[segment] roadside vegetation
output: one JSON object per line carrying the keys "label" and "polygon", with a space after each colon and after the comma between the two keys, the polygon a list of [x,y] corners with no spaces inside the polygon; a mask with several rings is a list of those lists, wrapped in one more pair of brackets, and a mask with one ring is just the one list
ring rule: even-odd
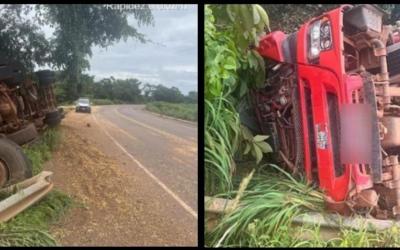
{"label": "roadside vegetation", "polygon": [[[9,221],[5,223],[0,223],[0,246],[56,246],[57,242],[49,233],[49,229],[50,225],[56,222],[73,204],[73,200],[67,195],[56,189],[54,189],[44,197],[44,198]],[[60,132],[56,129],[48,129],[38,141],[31,145],[23,146],[24,151],[32,163],[33,169],[33,175],[40,173],[43,169],[44,162],[50,159],[52,151],[55,150],[60,140]]]}
{"label": "roadside vegetation", "polygon": [[[213,247],[400,247],[400,240],[398,236],[400,229],[395,227],[382,231],[368,231],[366,226],[361,225],[360,230],[340,229],[336,237],[326,240],[321,232],[321,228],[317,225],[294,226],[292,220],[295,216],[309,212],[324,212],[324,200],[322,192],[306,184],[304,180],[295,178],[274,164],[264,164],[259,167],[245,190],[240,195],[240,208],[215,218],[206,218],[206,223],[210,223],[210,220],[218,220],[217,226],[205,232],[206,246]],[[230,198],[235,197],[240,193],[236,190],[231,192],[224,193],[216,196],[222,198]],[[243,178],[235,175],[233,180],[236,189]]]}
{"label": "roadside vegetation", "polygon": [[158,113],[164,115],[191,121],[197,121],[197,104],[187,103],[177,103],[157,102],[146,103],[146,109],[152,112]]}
{"label": "roadside vegetation", "polygon": [[[92,101],[94,105],[127,104],[139,104],[156,101],[161,101],[173,103],[197,103],[197,91],[191,91],[186,95],[182,94],[178,88],[174,87],[167,87],[161,84],[157,85],[148,84],[132,78],[126,79],[117,79],[113,77],[101,79],[100,81],[94,81],[94,77],[89,75],[83,74],[80,80],[80,97],[87,97]],[[67,91],[69,87],[68,83],[63,81],[60,72],[56,73],[58,81],[55,86],[55,94],[59,102],[65,104],[73,105],[76,100],[69,96]]]}
{"label": "roadside vegetation", "polygon": [[32,163],[33,171],[33,175],[40,173],[43,169],[43,163],[51,159],[51,154],[55,149],[59,143],[61,138],[60,137],[60,132],[55,128],[51,129],[47,129],[41,136],[38,141],[33,143],[29,145],[24,145],[23,148],[24,152],[28,157]]}
{"label": "roadside vegetation", "polygon": [[[307,184],[301,176],[294,177],[276,165],[270,153],[272,148],[264,141],[269,135],[257,135],[241,123],[239,111],[251,106],[251,89],[263,86],[266,72],[263,59],[250,47],[257,45],[257,36],[269,30],[269,21],[258,5],[205,5],[205,12],[205,188],[205,195],[217,198],[232,199],[234,205],[228,209],[224,215],[215,215],[206,212],[205,219],[206,226],[205,236],[206,246],[211,247],[396,247],[400,246],[399,227],[393,227],[385,231],[371,232],[361,225],[360,230],[340,229],[336,237],[326,240],[321,233],[319,226],[294,226],[292,219],[296,216],[312,211],[324,212],[324,197],[321,191]],[[298,6],[276,5],[264,5],[266,11],[275,18],[270,22],[275,28],[282,23],[283,15],[293,19],[299,19],[297,13],[304,8],[307,18],[314,16],[316,9],[322,10],[325,5],[302,5]],[[297,20],[296,27],[305,20]],[[303,234],[309,235],[306,239]],[[286,28],[291,31],[291,26]],[[386,6],[390,9],[394,6]]]}

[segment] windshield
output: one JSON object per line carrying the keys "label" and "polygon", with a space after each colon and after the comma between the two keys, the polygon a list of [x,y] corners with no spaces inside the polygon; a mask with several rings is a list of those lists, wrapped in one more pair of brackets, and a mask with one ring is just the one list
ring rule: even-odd
{"label": "windshield", "polygon": [[87,99],[79,99],[78,102],[84,104],[89,104],[89,100]]}

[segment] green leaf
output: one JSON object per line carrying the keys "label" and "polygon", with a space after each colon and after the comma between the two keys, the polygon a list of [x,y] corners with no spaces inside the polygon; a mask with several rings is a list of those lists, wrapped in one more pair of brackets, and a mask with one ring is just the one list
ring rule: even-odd
{"label": "green leaf", "polygon": [[254,142],[261,142],[267,139],[269,136],[261,135],[256,135],[253,139]]}
{"label": "green leaf", "polygon": [[259,14],[255,6],[256,5],[252,5],[253,19],[254,24],[256,25],[260,22],[260,18],[261,19]]}
{"label": "green leaf", "polygon": [[242,83],[240,84],[240,88],[239,97],[241,98],[248,92],[248,88],[246,83]]}
{"label": "green leaf", "polygon": [[258,64],[257,66],[258,62],[257,59],[253,54],[253,53],[248,52],[248,61],[250,68],[254,68],[253,69],[257,68]]}
{"label": "green leaf", "polygon": [[234,58],[232,57],[228,57],[224,65],[224,68],[228,70],[235,70],[236,68],[236,62]]}
{"label": "green leaf", "polygon": [[259,146],[263,153],[266,153],[273,152],[273,151],[271,147],[268,143],[264,141],[259,141],[261,142],[257,142],[255,143]]}
{"label": "green leaf", "polygon": [[253,134],[251,132],[246,126],[242,125],[241,126],[242,130],[243,138],[250,141],[253,139]]}
{"label": "green leaf", "polygon": [[257,164],[261,161],[263,157],[263,153],[261,149],[255,144],[253,144],[253,148],[255,153],[256,158],[256,162]]}
{"label": "green leaf", "polygon": [[228,4],[227,7],[227,13],[231,21],[234,22],[235,20],[235,13],[233,13],[234,9],[233,11],[233,6],[230,4]]}
{"label": "green leaf", "polygon": [[256,87],[261,88],[259,87],[264,87],[265,80],[266,76],[265,67],[265,62],[263,58],[261,57],[257,51],[253,50],[252,53],[252,55],[257,59],[258,65],[257,69],[258,67],[257,73],[255,78],[256,82]]}
{"label": "green leaf", "polygon": [[246,155],[250,152],[251,146],[249,143],[247,143],[244,150],[243,154]]}
{"label": "green leaf", "polygon": [[223,79],[223,84],[229,86],[233,86],[235,83],[236,82],[234,77],[231,75],[227,78],[225,79]]}

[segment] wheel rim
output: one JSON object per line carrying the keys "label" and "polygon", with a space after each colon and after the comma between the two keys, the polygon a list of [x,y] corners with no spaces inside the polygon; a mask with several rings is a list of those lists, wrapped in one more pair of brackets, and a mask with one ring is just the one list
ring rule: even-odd
{"label": "wheel rim", "polygon": [[0,187],[2,187],[7,183],[8,177],[8,172],[7,167],[4,162],[0,160]]}

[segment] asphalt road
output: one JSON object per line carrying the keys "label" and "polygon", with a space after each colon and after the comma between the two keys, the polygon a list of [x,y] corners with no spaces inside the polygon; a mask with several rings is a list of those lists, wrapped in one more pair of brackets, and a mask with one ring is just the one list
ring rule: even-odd
{"label": "asphalt road", "polygon": [[[97,133],[103,137],[109,139],[99,145],[105,153],[110,147],[110,154],[117,151],[125,161],[127,169],[148,183],[149,187],[137,187],[143,196],[157,203],[162,203],[156,215],[162,218],[173,218],[170,220],[157,220],[159,230],[170,231],[168,232],[160,232],[161,235],[165,234],[168,239],[168,245],[175,245],[173,241],[178,245],[191,245],[197,241],[198,185],[197,130],[197,125],[162,117],[144,110],[144,105],[112,105],[95,107],[91,116],[98,127]],[[147,221],[151,224],[154,218],[147,218],[136,218]],[[172,220],[174,225],[162,225],[162,223],[171,224]],[[171,227],[176,229],[171,232]],[[161,201],[159,197],[163,197]]]}

